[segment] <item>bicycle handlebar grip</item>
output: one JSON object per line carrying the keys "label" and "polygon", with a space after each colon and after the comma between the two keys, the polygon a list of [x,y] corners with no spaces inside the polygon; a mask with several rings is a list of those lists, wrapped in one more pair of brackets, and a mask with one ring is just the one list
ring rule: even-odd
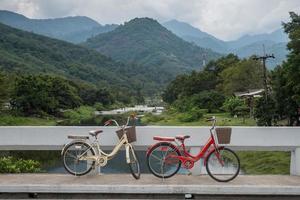
{"label": "bicycle handlebar grip", "polygon": [[212,121],[214,119],[210,118],[208,118],[207,117],[206,122]]}
{"label": "bicycle handlebar grip", "polygon": [[209,121],[215,121],[216,119],[214,116],[210,118],[208,118],[206,119],[207,123]]}
{"label": "bicycle handlebar grip", "polygon": [[110,120],[108,120],[103,124],[106,126],[110,125],[112,122],[111,118]]}

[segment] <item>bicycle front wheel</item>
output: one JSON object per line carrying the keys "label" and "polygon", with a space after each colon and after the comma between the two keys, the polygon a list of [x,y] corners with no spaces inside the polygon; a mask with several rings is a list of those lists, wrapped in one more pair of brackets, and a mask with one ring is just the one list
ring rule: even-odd
{"label": "bicycle front wheel", "polygon": [[129,156],[130,162],[128,163],[131,173],[135,179],[139,179],[140,177],[140,166],[138,158],[133,147],[131,145],[129,148]]}
{"label": "bicycle front wheel", "polygon": [[88,157],[96,155],[92,147],[88,144],[84,142],[79,141],[77,142],[71,143],[67,145],[62,155],[63,157],[63,163],[64,167],[69,173],[73,175],[78,176],[84,175],[90,172],[95,164],[95,161],[88,159]]}
{"label": "bicycle front wheel", "polygon": [[210,153],[207,157],[206,162],[206,169],[208,174],[215,180],[219,182],[227,182],[232,180],[239,174],[240,168],[240,161],[238,157],[235,152],[227,148],[220,148],[217,150],[215,150],[211,152]]}
{"label": "bicycle front wheel", "polygon": [[169,178],[176,174],[180,168],[181,167],[181,163],[177,156],[181,156],[180,152],[173,144],[165,142],[161,142],[163,143],[158,143],[151,148],[147,154],[147,161],[148,167],[151,173],[156,176],[160,178]]}

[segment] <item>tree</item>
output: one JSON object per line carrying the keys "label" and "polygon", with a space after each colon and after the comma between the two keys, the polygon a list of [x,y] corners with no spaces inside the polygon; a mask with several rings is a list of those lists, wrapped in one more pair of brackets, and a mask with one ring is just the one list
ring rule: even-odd
{"label": "tree", "polygon": [[200,93],[194,95],[190,97],[193,107],[197,107],[203,109],[207,109],[209,113],[215,111],[215,110],[219,110],[222,106],[225,100],[225,96],[220,93],[212,90],[213,91],[204,91]]}
{"label": "tree", "polygon": [[250,58],[249,59],[245,59],[235,63],[231,66],[223,70],[220,74],[220,82],[217,87],[219,90],[223,92],[223,94],[227,95],[231,95],[235,92],[246,91],[244,90],[261,88],[263,87],[262,74],[263,67],[260,62],[254,60]]}
{"label": "tree", "polygon": [[[283,70],[279,72],[283,74],[284,80],[281,80],[282,86],[284,89],[288,91],[288,96],[284,97],[285,101],[289,101],[289,108],[285,109],[285,113],[289,116],[290,120],[290,124],[293,124],[293,119],[297,119],[298,126],[300,124],[298,110],[300,106],[300,66],[300,16],[293,12],[290,12],[290,18],[291,18],[290,22],[283,23],[284,30],[288,35],[290,40],[287,46],[290,51],[288,57],[287,62],[283,63],[282,69]],[[282,104],[282,102],[279,103]]]}
{"label": "tree", "polygon": [[29,75],[27,76],[22,76],[16,79],[11,101],[12,107],[16,110],[26,115],[32,115],[34,114],[43,115],[44,113],[49,114],[57,114],[59,111],[59,109],[65,109],[78,107],[81,103],[81,100],[78,95],[76,88],[72,87],[67,80],[61,78],[48,75],[39,75],[37,76]]}
{"label": "tree", "polygon": [[236,109],[239,107],[244,106],[244,101],[238,97],[230,97],[226,99],[223,105],[223,108],[233,116],[233,115],[237,114],[238,110]]}
{"label": "tree", "polygon": [[166,90],[164,92],[163,96],[163,100],[168,103],[172,103],[176,100],[181,97],[188,97],[201,92],[214,89],[216,85],[216,77],[214,73],[209,71],[204,71],[198,72],[194,71],[189,75],[180,75],[168,85]]}
{"label": "tree", "polygon": [[9,96],[8,82],[8,78],[7,77],[4,73],[0,72],[0,109],[2,109],[3,103],[4,103],[8,100]]}
{"label": "tree", "polygon": [[[269,95],[266,97],[264,96],[268,94],[264,94],[263,97],[257,99],[254,114],[254,116],[257,120],[257,125],[260,126],[272,126],[274,117],[275,115],[275,102],[272,97],[273,96]],[[267,102],[266,100],[267,97]]]}
{"label": "tree", "polygon": [[290,94],[293,94],[292,88],[288,84],[287,86],[288,78],[286,75],[285,67],[279,66],[277,67],[276,67],[272,73],[272,83],[271,81],[272,88],[272,92],[275,103],[276,113],[281,119],[288,118],[290,122],[290,126],[293,122],[292,118],[293,119],[295,115],[295,112],[297,112],[297,103],[292,99],[292,95]]}

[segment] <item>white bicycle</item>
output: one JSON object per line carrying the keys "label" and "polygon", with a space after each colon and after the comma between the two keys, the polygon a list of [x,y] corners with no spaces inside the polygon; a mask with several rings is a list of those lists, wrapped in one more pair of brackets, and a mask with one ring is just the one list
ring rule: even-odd
{"label": "white bicycle", "polygon": [[127,125],[120,126],[117,121],[112,119],[105,122],[105,126],[112,125],[110,124],[114,123],[120,128],[116,132],[119,138],[119,142],[115,146],[113,150],[109,153],[106,153],[101,150],[100,145],[98,139],[98,135],[104,131],[98,130],[89,131],[89,135],[94,136],[94,141],[90,140],[89,136],[77,136],[71,135],[67,137],[73,140],[64,146],[61,153],[63,161],[64,168],[71,174],[77,176],[81,176],[86,174],[90,172],[96,165],[101,167],[106,165],[108,161],[112,159],[120,150],[123,145],[125,146],[126,154],[126,161],[134,178],[139,180],[140,176],[140,168],[139,161],[135,152],[132,142],[136,141],[136,131],[135,126],[128,126],[130,119],[136,120],[137,118],[133,115],[127,118]]}

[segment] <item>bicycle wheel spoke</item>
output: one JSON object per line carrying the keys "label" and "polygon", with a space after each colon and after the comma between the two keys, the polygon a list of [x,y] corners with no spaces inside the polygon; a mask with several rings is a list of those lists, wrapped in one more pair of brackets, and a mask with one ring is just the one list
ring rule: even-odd
{"label": "bicycle wheel spoke", "polygon": [[224,182],[229,181],[236,177],[238,174],[240,169],[240,165],[239,160],[235,153],[232,151],[228,149],[225,148],[220,150],[220,152],[215,151],[210,154],[207,159],[207,163],[206,168],[209,175],[214,179],[218,181]]}
{"label": "bicycle wheel spoke", "polygon": [[69,156],[76,159],[76,156],[72,155],[71,153],[67,152],[66,155],[70,155]]}
{"label": "bicycle wheel spoke", "polygon": [[94,151],[90,148],[88,144],[81,142],[77,142],[69,145],[64,152],[63,155],[64,166],[66,170],[70,173],[74,175],[82,175],[88,173],[92,168],[95,162],[94,161],[90,162],[86,160],[80,160],[80,157],[82,157],[86,155],[95,155]]}
{"label": "bicycle wheel spoke", "polygon": [[157,160],[161,161],[161,159],[159,157],[152,154],[151,157],[156,159]]}
{"label": "bicycle wheel spoke", "polygon": [[149,153],[147,157],[148,166],[150,171],[151,172],[156,176],[163,178],[166,178],[170,177],[176,173],[179,169],[181,164],[179,160],[175,160],[171,162],[169,162],[172,158],[171,159],[168,157],[173,156],[178,156],[179,154],[176,149],[168,144],[161,144],[156,147],[152,149]]}

